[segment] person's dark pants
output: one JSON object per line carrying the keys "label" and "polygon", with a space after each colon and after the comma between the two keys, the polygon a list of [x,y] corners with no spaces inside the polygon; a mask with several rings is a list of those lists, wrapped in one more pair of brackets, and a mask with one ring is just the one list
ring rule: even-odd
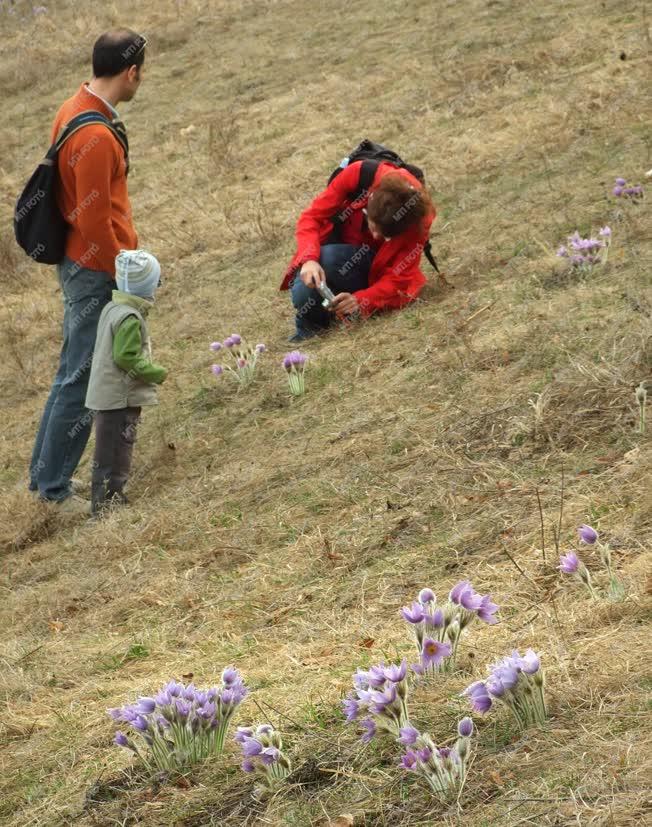
{"label": "person's dark pants", "polygon": [[128,407],[122,409],[99,411],[95,412],[95,449],[92,476],[92,513],[99,513],[106,504],[126,502],[124,487],[128,479],[141,411],[141,407]]}
{"label": "person's dark pants", "polygon": [[71,494],[70,480],[81,458],[89,437],[92,416],[84,406],[98,322],[103,308],[111,299],[113,285],[107,273],[84,268],[65,257],[56,268],[64,303],[63,340],[59,365],[40,423],[30,465],[30,490],[38,492],[43,499],[61,502]]}
{"label": "person's dark pants", "polygon": [[[345,292],[352,293],[368,287],[368,278],[374,252],[368,245],[359,246],[347,244],[326,244],[321,247],[319,262],[325,273],[326,283],[335,295]],[[296,311],[296,338],[309,338],[329,327],[336,316],[322,306],[323,299],[315,288],[308,287],[301,281],[298,270],[291,286],[291,298]]]}

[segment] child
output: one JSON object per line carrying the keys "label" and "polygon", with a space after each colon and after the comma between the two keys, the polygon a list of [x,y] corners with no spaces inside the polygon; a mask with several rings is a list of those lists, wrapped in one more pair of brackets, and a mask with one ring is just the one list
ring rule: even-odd
{"label": "child", "polygon": [[126,504],[127,500],[123,492],[129,474],[136,433],[142,406],[157,404],[155,385],[164,382],[168,371],[151,361],[151,349],[146,323],[147,314],[154,302],[154,294],[160,282],[160,265],[155,257],[143,250],[123,250],[116,256],[115,265],[117,290],[113,291],[111,301],[104,307],[99,321],[85,406],[95,412],[95,449],[92,477],[91,511],[95,516],[110,504]]}

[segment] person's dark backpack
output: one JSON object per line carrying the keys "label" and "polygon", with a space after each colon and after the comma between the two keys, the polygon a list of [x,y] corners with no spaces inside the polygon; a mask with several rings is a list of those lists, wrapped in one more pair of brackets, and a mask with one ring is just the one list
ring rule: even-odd
{"label": "person's dark backpack", "polygon": [[[363,161],[357,188],[349,193],[349,199],[352,205],[365,196],[372,185],[379,163],[389,163],[398,168],[405,169],[417,179],[421,184],[425,184],[425,176],[421,168],[415,165],[405,162],[397,153],[381,144],[365,139],[349,154],[345,157],[337,168],[333,170],[328,180],[328,185],[350,164],[357,161]],[[440,273],[437,263],[433,255],[430,240],[424,245],[424,254],[436,272]],[[338,233],[340,225],[345,221],[347,216],[341,213],[333,217],[335,237]]]}
{"label": "person's dark backpack", "polygon": [[57,161],[58,152],[69,137],[83,127],[95,123],[104,124],[114,135],[123,147],[128,168],[128,142],[126,132],[120,121],[112,121],[99,112],[90,110],[80,113],[68,122],[32,175],[17,201],[14,217],[14,230],[17,243],[36,262],[46,264],[57,264],[63,259],[69,226],[57,205],[56,195],[58,178]]}

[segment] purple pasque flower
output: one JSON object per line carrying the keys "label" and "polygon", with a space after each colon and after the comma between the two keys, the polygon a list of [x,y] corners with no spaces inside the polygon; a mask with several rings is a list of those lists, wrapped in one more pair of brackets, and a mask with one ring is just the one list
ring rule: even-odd
{"label": "purple pasque flower", "polygon": [[423,607],[419,602],[413,602],[412,607],[403,607],[400,611],[401,616],[409,623],[416,625],[424,621],[425,614]]}
{"label": "purple pasque flower", "polygon": [[222,349],[223,347],[222,343],[218,341],[217,341],[210,343],[210,349],[215,352],[216,352]]}
{"label": "purple pasque flower", "polygon": [[495,698],[501,698],[507,690],[506,687],[497,675],[490,675],[486,681],[486,688],[488,693]]}
{"label": "purple pasque flower", "polygon": [[239,726],[234,735],[234,739],[237,743],[242,744],[248,739],[253,736],[254,732],[252,727],[245,727]]}
{"label": "purple pasque flower", "polygon": [[293,351],[285,355],[282,363],[284,368],[287,370],[304,366],[309,357],[299,351]]}
{"label": "purple pasque flower", "polygon": [[583,524],[578,529],[579,541],[584,544],[591,545],[595,544],[599,538],[598,532],[589,525]]}
{"label": "purple pasque flower", "polygon": [[123,708],[111,708],[106,711],[108,715],[114,722],[120,722],[125,720],[123,710]]}
{"label": "purple pasque flower", "polygon": [[376,723],[370,718],[366,719],[362,719],[360,722],[361,727],[365,730],[361,737],[361,742],[367,743],[371,741],[375,735],[377,730]]}
{"label": "purple pasque flower", "polygon": [[360,711],[360,703],[355,698],[349,697],[342,701],[343,710],[347,723],[350,723],[357,719]]}
{"label": "purple pasque flower", "polygon": [[521,658],[519,655],[519,664],[522,671],[529,675],[534,674],[540,670],[540,658],[536,652],[529,647]]}
{"label": "purple pasque flower", "polygon": [[223,345],[224,347],[229,349],[233,347],[235,343],[230,335],[229,337],[225,338]]}
{"label": "purple pasque flower", "polygon": [[404,658],[399,665],[393,664],[383,669],[385,679],[393,683],[399,683],[404,680],[407,672],[407,662]]}
{"label": "purple pasque flower", "polygon": [[145,717],[141,715],[136,715],[130,722],[132,726],[136,729],[141,732],[146,732],[149,728],[149,723]]}
{"label": "purple pasque flower", "polygon": [[164,688],[157,693],[154,697],[155,703],[160,707],[166,707],[172,705],[173,697],[168,690]]}
{"label": "purple pasque flower", "polygon": [[621,197],[623,193],[623,186],[621,185],[617,185],[612,189],[612,194],[616,197]]}
{"label": "purple pasque flower", "polygon": [[369,710],[376,714],[382,714],[386,708],[395,702],[397,697],[397,690],[395,684],[390,684],[381,691],[373,691],[371,694],[371,702],[369,705]]}
{"label": "purple pasque flower", "polygon": [[481,599],[481,604],[477,611],[477,617],[482,621],[489,625],[493,625],[498,623],[498,619],[494,616],[498,609],[498,605],[492,602],[490,595],[484,595]]}
{"label": "purple pasque flower", "polygon": [[497,665],[493,668],[492,676],[498,679],[505,688],[506,689],[511,689],[518,683],[519,677],[519,670],[520,666],[515,665],[513,661],[509,660]]}
{"label": "purple pasque flower", "polygon": [[223,671],[221,677],[222,682],[227,686],[231,686],[232,685],[241,679],[240,675],[238,671],[235,667],[231,666],[227,666]]}
{"label": "purple pasque flower", "polygon": [[400,733],[399,742],[404,745],[409,746],[415,744],[420,735],[419,731],[411,725],[400,728]]}
{"label": "purple pasque flower", "polygon": [[569,254],[567,248],[563,245],[561,245],[558,249],[556,253],[557,256],[567,258]]}
{"label": "purple pasque flower", "polygon": [[459,594],[459,604],[461,606],[469,611],[477,612],[482,605],[482,596],[475,591],[471,586],[461,590]]}
{"label": "purple pasque flower", "polygon": [[605,239],[611,239],[612,235],[612,232],[610,227],[606,225],[604,227],[600,228],[599,233],[600,236]]}
{"label": "purple pasque flower", "polygon": [[277,762],[281,754],[279,749],[275,747],[271,746],[264,748],[260,755],[260,760],[264,765],[269,766]]}
{"label": "purple pasque flower", "polygon": [[358,668],[353,677],[354,686],[359,689],[365,689],[369,687],[376,689],[383,687],[386,681],[384,670],[384,665],[380,664],[371,667],[366,671]]}
{"label": "purple pasque flower", "polygon": [[437,628],[441,628],[444,626],[445,618],[442,609],[437,608],[433,614],[426,613],[424,616],[424,623],[426,627]]}
{"label": "purple pasque flower", "polygon": [[471,718],[467,716],[462,719],[458,722],[458,733],[460,737],[469,738],[473,733],[474,727],[473,722]]}
{"label": "purple pasque flower", "polygon": [[574,551],[570,551],[560,557],[560,565],[557,567],[562,573],[571,575],[576,573],[579,569],[580,565],[580,561],[577,554]]}
{"label": "purple pasque flower", "polygon": [[119,746],[124,747],[128,747],[128,739],[126,735],[120,731],[116,731],[114,738],[114,743]]}
{"label": "purple pasque flower", "polygon": [[240,335],[236,333],[232,333],[230,337],[229,337],[233,345],[240,345],[242,341],[242,339]]}
{"label": "purple pasque flower", "polygon": [[257,343],[255,347],[255,351],[260,354],[264,353],[266,350],[266,345],[262,343]]}
{"label": "purple pasque flower", "polygon": [[173,680],[167,684],[163,687],[163,691],[167,692],[170,696],[175,697],[179,697],[183,689],[183,684],[177,682]]}
{"label": "purple pasque flower", "polygon": [[477,694],[470,697],[470,703],[473,710],[482,714],[488,712],[492,705],[492,701],[490,696],[487,692],[486,694]]}
{"label": "purple pasque flower", "polygon": [[207,720],[211,719],[215,716],[217,709],[216,704],[209,701],[206,701],[202,706],[198,707],[196,711],[199,716]]}
{"label": "purple pasque flower", "polygon": [[142,697],[137,700],[135,708],[136,708],[137,712],[143,715],[147,714],[151,714],[156,708],[156,702],[153,698],[149,697]]}
{"label": "purple pasque flower", "polygon": [[263,745],[256,739],[252,737],[247,737],[242,744],[242,751],[244,756],[248,757],[252,757],[260,754],[263,750]]}
{"label": "purple pasque flower", "polygon": [[435,640],[431,638],[426,638],[423,642],[421,656],[421,663],[426,668],[433,666],[438,666],[444,658],[450,656],[452,649],[451,644]]}
{"label": "purple pasque flower", "polygon": [[427,764],[432,757],[432,750],[428,747],[424,747],[416,751],[416,754],[419,761],[424,764]]}
{"label": "purple pasque flower", "polygon": [[245,772],[249,773],[254,772],[256,767],[255,763],[252,759],[247,757],[248,758],[244,758],[241,764],[241,769]]}
{"label": "purple pasque flower", "polygon": [[399,762],[399,766],[404,769],[414,771],[416,770],[417,762],[417,757],[416,753],[412,750],[407,750],[405,754],[401,758]]}
{"label": "purple pasque flower", "polygon": [[463,580],[455,584],[451,590],[449,594],[449,598],[452,603],[459,605],[460,601],[460,595],[463,590],[469,588],[472,590],[471,584],[469,580]]}
{"label": "purple pasque flower", "polygon": [[621,177],[617,177],[615,180],[615,184],[622,187],[626,186],[626,182],[627,183],[625,179]]}
{"label": "purple pasque flower", "polygon": [[424,588],[419,592],[418,599],[419,603],[423,604],[436,603],[436,597],[432,589],[428,588]]}
{"label": "purple pasque flower", "polygon": [[487,689],[485,682],[481,681],[476,681],[464,690],[461,694],[469,698],[469,701],[473,710],[482,713],[488,712],[492,705],[492,701]]}
{"label": "purple pasque flower", "polygon": [[212,373],[216,376],[219,376],[223,374],[224,370],[224,369],[221,365],[217,364],[212,364],[211,369]]}
{"label": "purple pasque flower", "polygon": [[177,715],[181,720],[186,720],[191,710],[191,704],[181,698],[177,698],[175,702],[175,707]]}

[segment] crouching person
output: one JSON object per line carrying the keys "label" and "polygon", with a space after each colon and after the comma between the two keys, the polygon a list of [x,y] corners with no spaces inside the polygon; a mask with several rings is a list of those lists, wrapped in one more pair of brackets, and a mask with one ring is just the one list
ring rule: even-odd
{"label": "crouching person", "polygon": [[[336,320],[359,315],[367,317],[377,312],[401,308],[416,298],[427,281],[420,268],[420,262],[436,212],[429,196],[422,184],[409,170],[387,162],[355,161],[342,170],[314,200],[299,218],[296,229],[297,251],[287,269],[281,288],[290,290],[296,316],[296,329],[291,341],[307,339],[325,330]],[[324,284],[335,298],[322,302]]]}
{"label": "crouching person", "polygon": [[117,255],[115,265],[117,290],[113,291],[111,301],[104,307],[99,321],[85,406],[95,412],[95,449],[92,477],[92,513],[96,515],[109,505],[127,503],[124,489],[130,470],[136,433],[142,407],[157,404],[156,385],[163,382],[168,372],[164,368],[152,362],[151,349],[146,320],[160,282],[160,266],[156,258],[143,250],[122,251]]}

